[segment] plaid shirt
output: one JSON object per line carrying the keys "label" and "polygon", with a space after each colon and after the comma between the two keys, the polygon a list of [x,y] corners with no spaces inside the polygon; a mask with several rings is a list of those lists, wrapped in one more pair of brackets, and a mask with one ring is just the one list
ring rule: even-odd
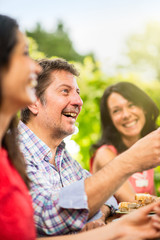
{"label": "plaid shirt", "polygon": [[57,148],[55,160],[56,167],[48,162],[52,158],[52,154],[50,148],[33,133],[24,123],[20,122],[18,127],[19,129],[19,135],[21,150],[23,152],[27,165],[27,173],[32,182],[31,187],[31,195],[32,195],[35,219],[35,222],[39,235],[57,235],[77,231],[83,228],[87,221],[89,212],[88,210],[87,197],[84,188],[84,179],[90,176],[90,173],[82,168],[77,161],[73,160],[65,148],[65,144],[63,141]]}

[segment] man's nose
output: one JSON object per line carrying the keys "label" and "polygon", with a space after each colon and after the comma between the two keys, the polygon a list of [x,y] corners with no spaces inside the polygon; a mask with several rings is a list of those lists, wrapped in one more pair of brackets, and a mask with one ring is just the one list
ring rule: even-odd
{"label": "man's nose", "polygon": [[78,93],[74,93],[76,94],[72,95],[72,97],[71,101],[72,105],[76,105],[80,107],[83,105],[83,102],[79,94]]}

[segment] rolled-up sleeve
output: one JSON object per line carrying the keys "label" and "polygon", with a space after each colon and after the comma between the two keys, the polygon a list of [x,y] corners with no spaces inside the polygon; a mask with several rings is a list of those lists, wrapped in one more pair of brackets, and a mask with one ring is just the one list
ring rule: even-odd
{"label": "rolled-up sleeve", "polygon": [[114,196],[111,196],[105,203],[105,205],[109,206],[113,206],[116,211],[118,209],[118,205],[117,201]]}
{"label": "rolled-up sleeve", "polygon": [[[64,188],[60,191],[59,198],[59,206],[63,208],[80,209],[86,209],[88,210],[87,196],[85,192],[84,185],[84,180],[80,180],[72,184],[71,185]],[[99,219],[102,215],[101,211],[99,211],[87,222],[90,222]]]}
{"label": "rolled-up sleeve", "polygon": [[88,209],[87,198],[87,196],[84,189],[84,180],[80,180],[64,188],[60,191],[59,198],[59,206],[63,208],[78,209]]}

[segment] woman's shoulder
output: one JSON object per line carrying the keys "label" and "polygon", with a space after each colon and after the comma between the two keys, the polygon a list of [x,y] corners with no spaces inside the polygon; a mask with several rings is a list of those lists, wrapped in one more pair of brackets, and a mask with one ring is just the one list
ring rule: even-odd
{"label": "woman's shoulder", "polygon": [[95,160],[96,162],[96,160],[104,162],[105,159],[105,162],[109,162],[111,160],[117,155],[117,151],[115,147],[113,145],[109,145],[105,144],[103,145],[96,150],[95,157],[94,155]]}
{"label": "woman's shoulder", "polygon": [[117,156],[118,152],[114,145],[106,144],[104,144],[98,148],[97,151],[103,151],[101,152],[108,150],[109,150],[115,154],[116,154]]}
{"label": "woman's shoulder", "polygon": [[115,156],[116,158],[117,152],[117,151],[114,146],[105,144],[101,146],[96,150],[96,151],[94,155],[91,160],[91,169],[95,170],[93,171],[94,173],[96,168],[96,171],[100,169],[105,165],[109,163]]}
{"label": "woman's shoulder", "polygon": [[103,166],[109,162],[117,155],[117,151],[115,147],[112,145],[104,144],[102,145],[98,148],[90,159],[90,170],[91,174],[93,172],[93,168],[99,169],[103,167]]}

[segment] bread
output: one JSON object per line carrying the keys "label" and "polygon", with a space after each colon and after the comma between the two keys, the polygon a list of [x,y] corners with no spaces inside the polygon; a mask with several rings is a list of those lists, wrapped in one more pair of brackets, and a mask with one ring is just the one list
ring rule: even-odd
{"label": "bread", "polygon": [[156,201],[156,197],[152,195],[143,193],[137,193],[136,195],[135,193],[135,198],[136,202],[142,206],[149,204]]}
{"label": "bread", "polygon": [[123,202],[119,203],[119,208],[118,206],[119,210],[119,211],[124,212],[129,212],[140,207],[140,205],[136,203],[132,202]]}
{"label": "bread", "polygon": [[157,197],[149,194],[143,193],[139,193],[135,194],[135,202],[123,202],[119,203],[119,207],[118,208],[120,212],[129,212],[135,210],[133,209],[137,209],[141,207],[149,204],[153,202],[160,201],[160,197]]}

